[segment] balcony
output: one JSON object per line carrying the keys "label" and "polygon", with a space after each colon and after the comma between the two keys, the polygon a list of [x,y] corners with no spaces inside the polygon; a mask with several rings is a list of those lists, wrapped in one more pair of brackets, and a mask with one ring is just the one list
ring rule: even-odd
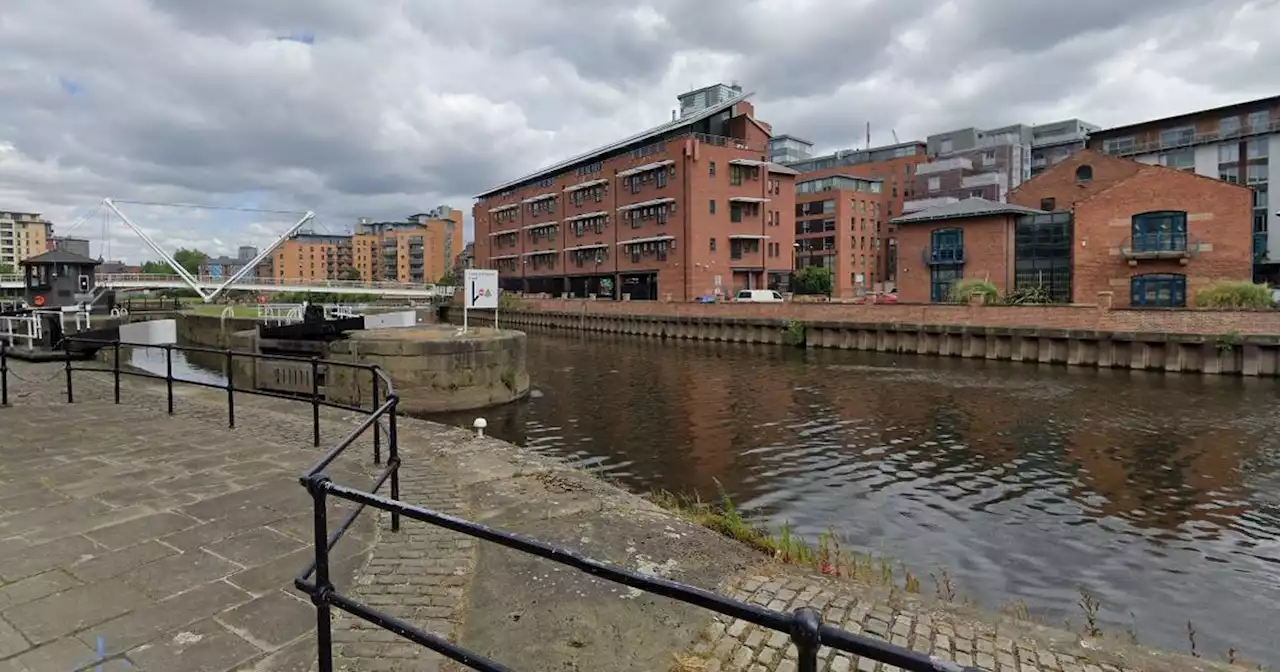
{"label": "balcony", "polygon": [[1268,260],[1269,253],[1268,250],[1268,232],[1254,232],[1252,241],[1253,258],[1255,262],[1264,261]]}
{"label": "balcony", "polygon": [[1120,256],[1128,261],[1131,266],[1142,260],[1168,260],[1175,259],[1184,264],[1198,250],[1199,242],[1192,241],[1186,233],[1156,232],[1137,235],[1130,238],[1127,245],[1120,246]]}
{"label": "balcony", "polygon": [[1239,128],[1226,132],[1217,131],[1185,136],[1175,141],[1164,141],[1160,139],[1117,147],[1108,148],[1104,142],[1100,148],[1102,152],[1115,156],[1130,156],[1153,153],[1230,140],[1244,139],[1255,136],[1280,132],[1280,120],[1273,120],[1266,124],[1242,124]]}
{"label": "balcony", "polygon": [[963,265],[965,261],[964,248],[953,246],[939,246],[939,247],[922,248],[922,260],[924,264],[931,266],[946,266]]}

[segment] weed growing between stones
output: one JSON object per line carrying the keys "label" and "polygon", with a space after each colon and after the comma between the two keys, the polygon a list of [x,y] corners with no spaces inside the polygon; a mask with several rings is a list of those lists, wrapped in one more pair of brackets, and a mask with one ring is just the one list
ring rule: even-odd
{"label": "weed growing between stones", "polygon": [[[721,488],[719,503],[704,502],[697,496],[680,495],[664,490],[652,491],[647,497],[651,502],[686,519],[756,549],[782,563],[810,568],[824,575],[889,588],[891,605],[896,606],[900,593],[915,594],[921,593],[921,581],[904,565],[885,558],[844,548],[838,535],[831,530],[818,535],[816,546],[792,531],[789,524],[784,523],[776,532],[746,520],[727,494]],[[1080,587],[1078,604],[1083,616],[1082,635],[1099,639],[1106,636],[1098,621],[1104,603],[1086,587]],[[945,567],[930,573],[936,598],[941,602],[975,605],[971,599],[960,597],[953,579]],[[1038,623],[1023,600],[1017,600],[1001,606],[999,612],[1021,621]],[[1259,670],[1270,669],[1258,664],[1243,660],[1232,647],[1223,658],[1232,664]],[[700,659],[693,657],[687,660],[677,660],[672,669],[682,672],[699,670]],[[1187,631],[1191,656],[1200,658],[1194,625],[1188,620]],[[1135,645],[1139,644],[1136,616],[1130,612],[1132,624],[1125,629],[1126,641]],[[1074,630],[1069,618],[1065,623],[1067,630]]]}

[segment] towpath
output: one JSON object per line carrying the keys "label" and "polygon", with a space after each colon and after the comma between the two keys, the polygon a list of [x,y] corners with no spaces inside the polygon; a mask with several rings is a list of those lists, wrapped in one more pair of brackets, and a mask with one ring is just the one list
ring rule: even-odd
{"label": "towpath", "polygon": [[[100,374],[76,373],[76,403],[67,405],[59,367],[17,363],[10,382],[12,408],[0,408],[0,672],[63,670],[309,670],[314,667],[314,609],[292,587],[292,578],[310,559],[311,503],[295,477],[319,452],[311,446],[311,415],[298,403],[239,395],[236,428],[228,430],[223,393],[178,385],[175,416],[165,414],[164,387],[128,379],[120,406],[112,403],[110,381]],[[570,547],[602,560],[691,583],[778,610],[816,605],[830,623],[984,669],[1056,672],[1233,670],[1224,665],[1104,642],[1081,643],[1076,635],[820,577],[777,564],[582,472],[496,440],[474,438],[470,432],[405,418],[400,424],[404,499]],[[520,670],[793,670],[796,656],[786,637],[599,580],[550,563],[409,520],[394,534],[385,518],[369,511],[336,548],[335,582],[340,591]],[[338,611],[334,628],[338,668],[352,671],[449,669],[438,656]],[[372,477],[371,446],[364,442],[330,472],[335,481],[364,487]],[[323,445],[332,445],[359,420],[357,415],[326,411],[322,416]],[[877,670],[875,664],[824,651],[822,670]]]}

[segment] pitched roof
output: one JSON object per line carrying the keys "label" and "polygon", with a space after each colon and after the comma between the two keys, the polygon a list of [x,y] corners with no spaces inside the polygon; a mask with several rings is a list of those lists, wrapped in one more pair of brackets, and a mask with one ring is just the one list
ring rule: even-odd
{"label": "pitched roof", "polygon": [[767,167],[768,172],[777,174],[796,175],[801,174],[797,171],[784,165],[778,163],[770,162]]}
{"label": "pitched roof", "polygon": [[890,220],[891,223],[899,224],[943,220],[981,217],[1005,214],[1043,214],[1042,210],[1006,203],[995,202],[980,198],[974,197],[954,203],[946,204],[903,215]]}
{"label": "pitched roof", "polygon": [[686,127],[711,117],[754,95],[753,91],[708,107],[690,116],[670,121],[637,134],[573,157],[511,181],[498,185],[476,195],[476,200],[536,179],[557,173],[576,164],[588,161],[635,143],[641,142],[681,128]]}
{"label": "pitched roof", "polygon": [[31,257],[29,257],[19,262],[20,266],[24,265],[42,263],[58,263],[67,264],[90,265],[96,266],[103,262],[65,250],[53,250]]}

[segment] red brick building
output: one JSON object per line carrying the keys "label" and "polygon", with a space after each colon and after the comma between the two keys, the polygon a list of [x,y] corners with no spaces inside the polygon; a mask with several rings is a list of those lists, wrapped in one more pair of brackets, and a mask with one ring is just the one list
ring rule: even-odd
{"label": "red brick building", "polygon": [[832,272],[832,296],[846,298],[889,289],[884,274],[888,235],[884,214],[887,198],[880,180],[838,174],[832,176],[810,179],[797,178],[795,204],[796,269],[811,266],[825,267]]}
{"label": "red brick building", "polygon": [[797,172],[766,160],[770,126],[755,119],[753,107],[737,88],[709,87],[681,97],[683,117],[478,194],[474,209],[476,267],[498,269],[503,289],[567,296],[606,296],[683,301],[744,288],[785,287],[790,280],[794,241],[794,178]]}
{"label": "red brick building", "polygon": [[972,199],[899,217],[900,298],[905,301],[946,301],[951,285],[960,278],[988,279],[1004,292],[1038,290],[1057,302],[1094,303],[1111,294],[1112,305],[1119,307],[1176,307],[1190,305],[1197,290],[1215,280],[1249,280],[1252,272],[1251,193],[1247,188],[1162,166],[1152,166],[1087,150],[1078,152],[1010,193],[1008,205]]}

